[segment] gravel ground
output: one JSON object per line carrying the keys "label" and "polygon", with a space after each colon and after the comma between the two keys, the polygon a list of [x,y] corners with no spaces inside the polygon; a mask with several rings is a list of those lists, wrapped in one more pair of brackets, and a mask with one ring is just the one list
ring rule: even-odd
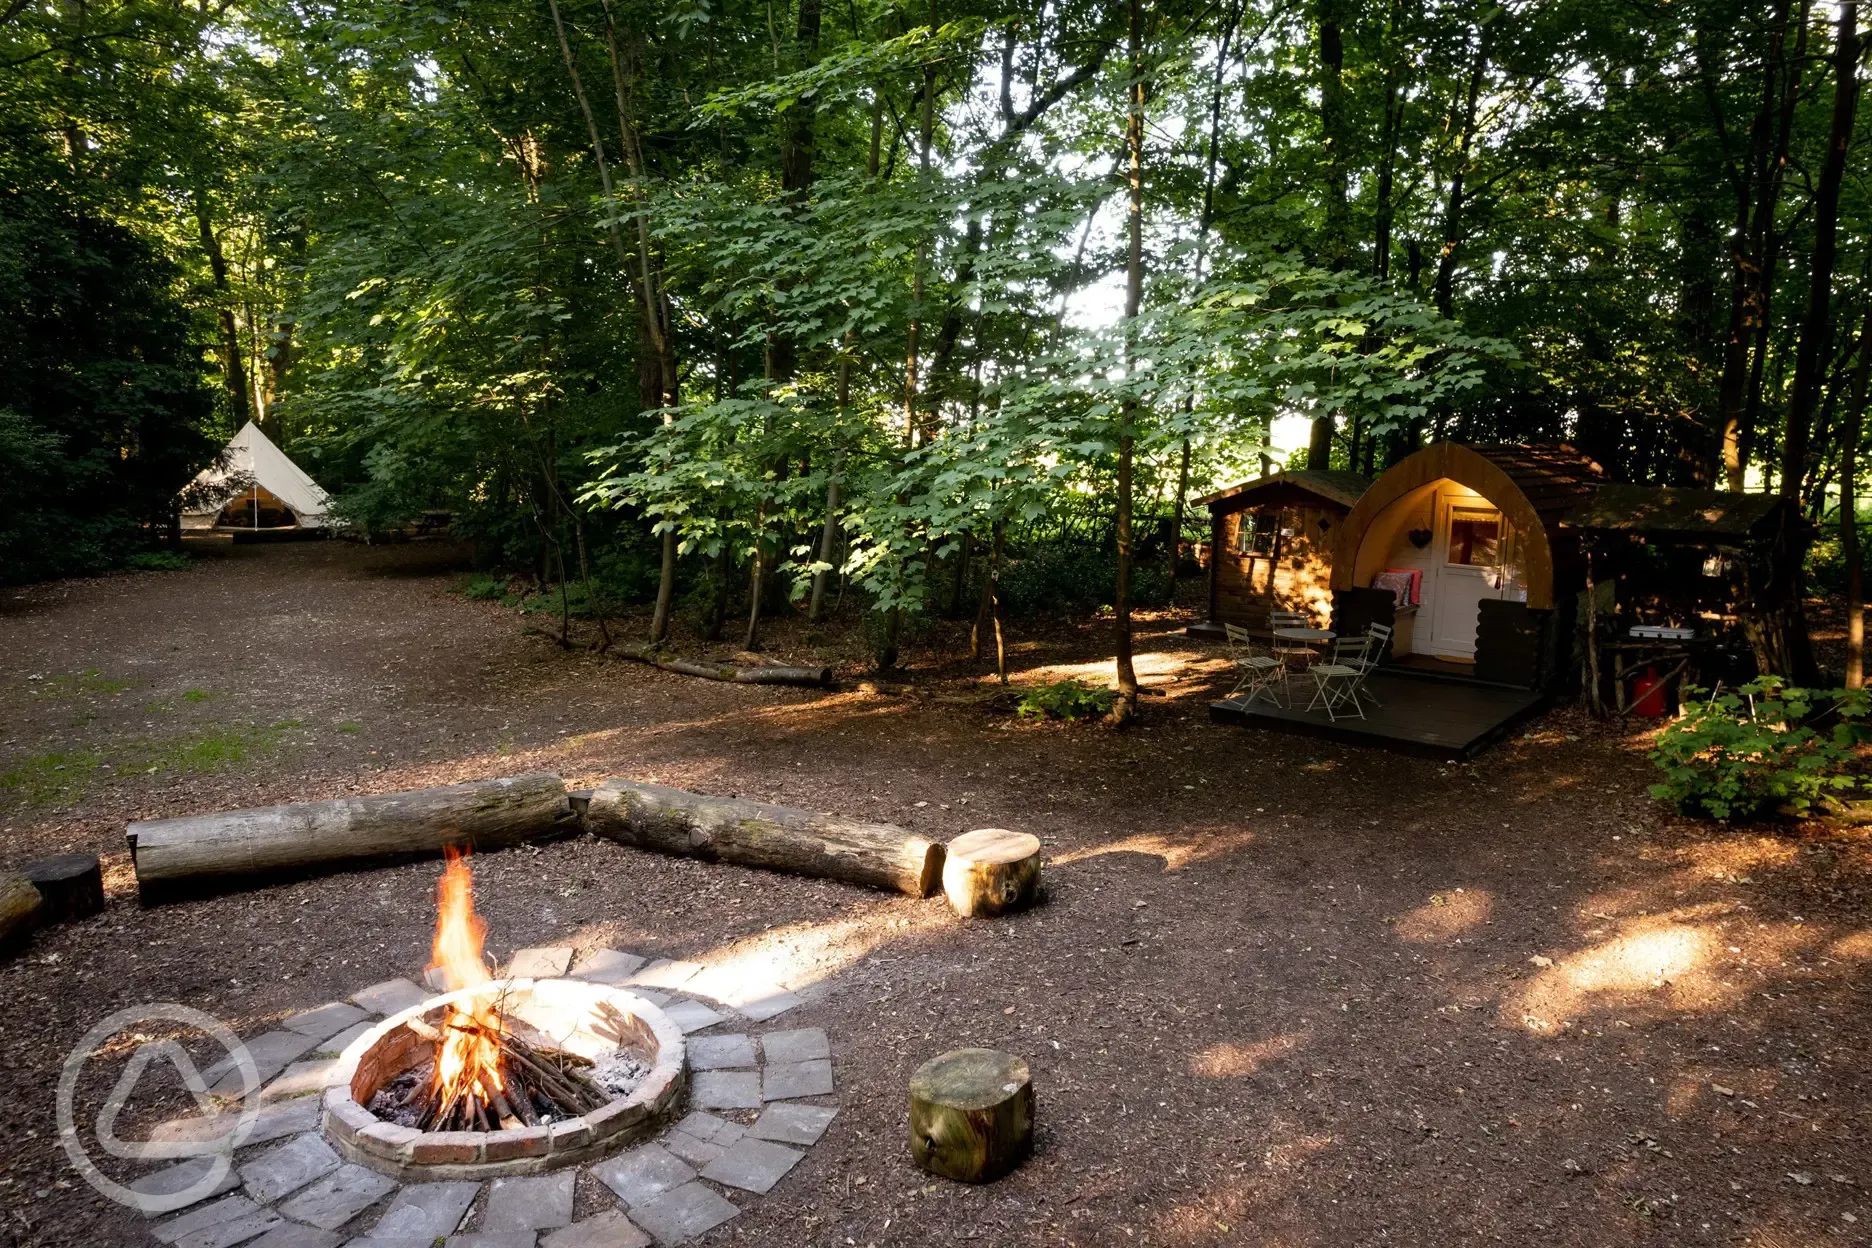
{"label": "gravel ground", "polygon": [[[0,866],[67,849],[106,854],[110,907],[0,966],[0,1246],[147,1243],[135,1218],[99,1197],[64,1163],[50,1109],[63,1055],[104,1014],[135,1002],[177,1001],[212,1012],[243,1032],[423,964],[430,934],[434,863],[354,873],[142,910],[121,842],[125,820],[547,769],[583,784],[612,773],[889,820],[942,837],[979,825],[1033,830],[1048,847],[1049,903],[1009,920],[965,923],[934,902],[658,857],[585,838],[477,860],[477,898],[496,950],[554,942],[766,963],[812,991],[788,1022],[833,1034],[843,1112],[794,1173],[709,1241],[772,1245],[1657,1243],[1795,1245],[1865,1243],[1872,1228],[1868,963],[1872,963],[1872,845],[1862,833],[1720,826],[1677,820],[1645,796],[1644,744],[1561,711],[1470,765],[1447,765],[1210,724],[1204,713],[1224,666],[1165,617],[1147,623],[1140,663],[1151,697],[1141,731],[1020,724],[986,703],[722,685],[556,648],[509,611],[456,596],[456,552],[441,543],[378,549],[324,543],[222,550],[189,571],[72,582],[0,594]],[[980,1190],[928,1179],[907,1161],[905,1081],[925,1058],[961,1044],[1008,1048],[1032,1060],[1039,1103],[1037,1154],[1009,1179]],[[1016,646],[1016,676],[1102,670],[1103,631],[1061,626]],[[772,657],[836,662],[851,642],[781,624]],[[966,695],[967,666],[925,648],[909,656],[931,686]]]}

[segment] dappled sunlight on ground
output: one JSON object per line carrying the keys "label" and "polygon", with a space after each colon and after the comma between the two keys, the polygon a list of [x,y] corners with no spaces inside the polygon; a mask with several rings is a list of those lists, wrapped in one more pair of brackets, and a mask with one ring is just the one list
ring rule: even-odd
{"label": "dappled sunlight on ground", "polygon": [[1049,859],[1053,865],[1066,866],[1113,854],[1138,854],[1162,859],[1164,872],[1178,871],[1190,865],[1229,855],[1253,843],[1257,835],[1249,829],[1232,828],[1226,829],[1200,830],[1179,834],[1144,833],[1064,852]]}
{"label": "dappled sunlight on ground", "polygon": [[1752,872],[1768,869],[1786,869],[1796,865],[1800,851],[1798,845],[1783,838],[1758,835],[1734,834],[1684,847],[1676,855],[1692,874],[1719,881],[1743,883],[1752,882]]}
{"label": "dappled sunlight on ground", "polygon": [[1193,1073],[1206,1078],[1241,1078],[1255,1074],[1267,1064],[1290,1056],[1301,1049],[1310,1037],[1310,1031],[1296,1030],[1254,1042],[1222,1042],[1209,1046],[1193,1055],[1190,1065]]}
{"label": "dappled sunlight on ground", "polygon": [[1718,983],[1703,970],[1715,943],[1713,937],[1699,927],[1679,926],[1664,918],[1634,922],[1623,934],[1554,961],[1504,1002],[1503,1016],[1537,1032],[1551,1032],[1588,1009],[1620,1004],[1654,1004],[1660,1001],[1674,1010],[1711,1009],[1734,1000],[1737,989]]}
{"label": "dappled sunlight on ground", "polygon": [[1411,943],[1430,944],[1455,940],[1488,922],[1494,900],[1488,890],[1456,888],[1450,891],[1433,894],[1427,903],[1398,916],[1394,927],[1400,938]]}
{"label": "dappled sunlight on ground", "polygon": [[[1192,678],[1211,679],[1228,670],[1229,664],[1225,656],[1193,652],[1160,651],[1139,654],[1134,657],[1134,669],[1142,683],[1183,680]],[[1023,669],[1023,675],[1032,678],[1032,683],[1047,683],[1072,678],[1096,685],[1115,686],[1116,676],[1114,662],[1108,658],[1090,662],[1074,663],[1060,662],[1034,665]]]}

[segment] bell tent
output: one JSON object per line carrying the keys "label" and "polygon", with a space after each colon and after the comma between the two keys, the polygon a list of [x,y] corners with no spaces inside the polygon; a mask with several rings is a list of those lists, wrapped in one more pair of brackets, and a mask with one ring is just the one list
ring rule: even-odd
{"label": "bell tent", "polygon": [[220,527],[245,529],[322,528],[328,524],[329,495],[249,420],[229,442],[218,462],[199,473],[183,495],[182,525],[189,529]]}

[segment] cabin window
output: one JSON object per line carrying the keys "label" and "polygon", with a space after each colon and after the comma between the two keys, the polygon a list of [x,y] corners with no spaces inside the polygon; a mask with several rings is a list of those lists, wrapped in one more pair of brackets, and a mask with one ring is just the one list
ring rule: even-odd
{"label": "cabin window", "polygon": [[1293,536],[1293,522],[1291,513],[1285,510],[1266,510],[1242,513],[1238,542],[1239,553],[1250,556],[1273,557],[1277,543],[1282,536]]}
{"label": "cabin window", "polygon": [[1448,564],[1495,567],[1501,563],[1501,518],[1498,512],[1474,509],[1454,508],[1451,513]]}

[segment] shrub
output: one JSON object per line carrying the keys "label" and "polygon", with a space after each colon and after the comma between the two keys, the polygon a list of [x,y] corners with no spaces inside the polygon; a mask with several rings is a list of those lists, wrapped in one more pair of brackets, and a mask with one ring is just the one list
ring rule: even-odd
{"label": "shrub", "polygon": [[141,571],[176,571],[185,570],[192,566],[189,557],[184,553],[168,550],[149,550],[132,553],[125,561],[125,566],[131,569]]}
{"label": "shrub", "polygon": [[[1110,550],[1062,543],[1039,546],[1002,569],[999,589],[1002,605],[1011,616],[1022,617],[1040,613],[1092,610],[1112,605],[1116,594],[1115,556]],[[1168,575],[1162,559],[1133,562],[1133,603],[1138,606],[1164,605],[1168,596]]]}
{"label": "shrub", "polygon": [[1023,695],[1016,706],[1016,713],[1023,719],[1042,719],[1053,718],[1071,721],[1084,718],[1103,717],[1111,712],[1117,697],[1115,690],[1090,686],[1073,677],[1033,688]]}
{"label": "shrub", "polygon": [[1867,731],[1862,723],[1872,702],[1866,691],[1785,688],[1775,677],[1765,677],[1706,698],[1704,690],[1686,689],[1686,713],[1661,731],[1650,757],[1666,777],[1649,789],[1653,797],[1674,802],[1680,811],[1722,819],[1745,818],[1776,809],[1804,813],[1829,795],[1855,788],[1859,780],[1847,772]]}
{"label": "shrub", "polygon": [[476,601],[491,601],[504,599],[508,594],[507,583],[505,579],[483,574],[478,574],[471,577],[461,591],[468,599]]}

